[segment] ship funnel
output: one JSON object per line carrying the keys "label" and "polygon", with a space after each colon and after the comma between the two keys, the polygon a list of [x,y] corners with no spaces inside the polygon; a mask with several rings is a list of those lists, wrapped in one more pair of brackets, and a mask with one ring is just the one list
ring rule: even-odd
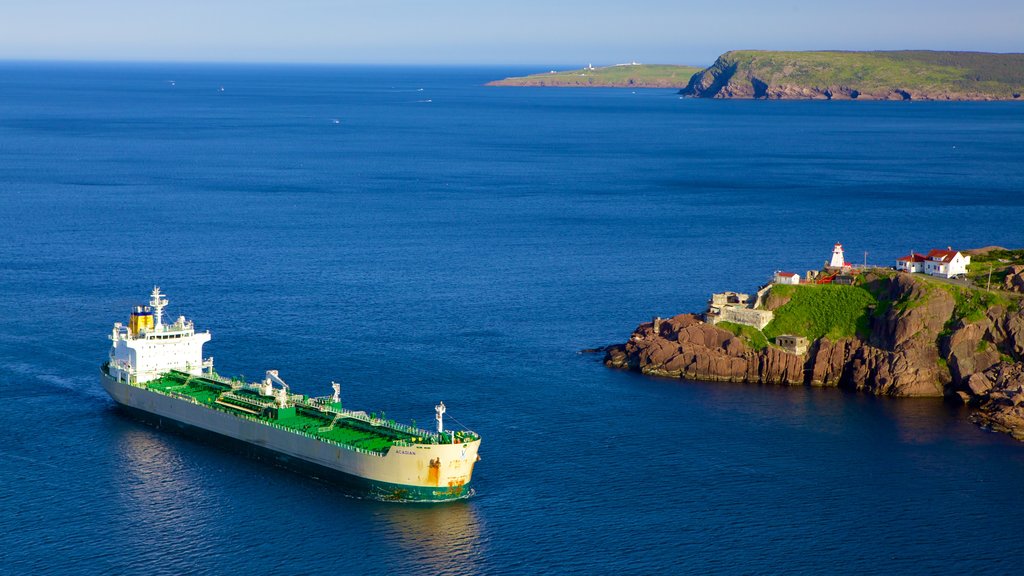
{"label": "ship funnel", "polygon": [[138,336],[142,331],[152,329],[154,325],[152,312],[149,306],[135,306],[132,310],[129,321],[129,331],[132,336]]}

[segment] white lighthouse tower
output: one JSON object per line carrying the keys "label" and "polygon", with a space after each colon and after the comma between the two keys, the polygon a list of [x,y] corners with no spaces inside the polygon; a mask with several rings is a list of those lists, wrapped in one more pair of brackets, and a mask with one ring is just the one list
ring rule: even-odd
{"label": "white lighthouse tower", "polygon": [[829,267],[834,268],[840,268],[845,267],[846,263],[842,246],[840,243],[836,243],[834,247],[830,262]]}

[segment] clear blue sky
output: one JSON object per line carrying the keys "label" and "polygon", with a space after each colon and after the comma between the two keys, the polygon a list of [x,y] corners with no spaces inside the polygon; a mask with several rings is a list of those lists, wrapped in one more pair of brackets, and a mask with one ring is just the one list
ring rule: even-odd
{"label": "clear blue sky", "polygon": [[674,0],[635,0],[630,2],[533,0],[361,0],[0,0],[0,59],[152,60],[450,64],[547,64],[640,62],[709,64],[719,53],[731,49],[922,49],[1024,52],[1024,0]]}

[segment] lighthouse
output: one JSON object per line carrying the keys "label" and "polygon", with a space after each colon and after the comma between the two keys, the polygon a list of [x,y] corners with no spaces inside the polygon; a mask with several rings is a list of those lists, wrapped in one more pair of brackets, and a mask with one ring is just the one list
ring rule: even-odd
{"label": "lighthouse", "polygon": [[836,243],[834,247],[830,262],[829,267],[836,268],[840,268],[845,267],[846,263],[842,246],[840,243]]}

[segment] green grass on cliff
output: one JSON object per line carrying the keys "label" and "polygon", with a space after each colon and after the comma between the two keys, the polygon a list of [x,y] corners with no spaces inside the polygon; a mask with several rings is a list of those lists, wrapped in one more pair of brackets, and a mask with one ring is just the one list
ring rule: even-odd
{"label": "green grass on cliff", "polygon": [[764,333],[752,326],[736,324],[728,321],[716,323],[716,327],[727,330],[743,340],[750,347],[755,350],[761,350],[767,347],[769,343]]}
{"label": "green grass on cliff", "polygon": [[982,254],[971,254],[971,263],[968,267],[968,276],[976,285],[985,286],[989,283],[991,269],[991,286],[998,288],[1002,285],[1006,276],[1006,268],[1011,265],[1024,265],[1024,249],[1011,250],[995,249]]}
{"label": "green grass on cliff", "polygon": [[800,335],[812,340],[824,337],[833,340],[861,335],[865,337],[869,329],[869,316],[871,307],[877,304],[877,300],[870,292],[858,286],[824,285],[803,285],[799,286],[774,286],[771,291],[783,296],[791,295],[789,302],[777,309],[773,320],[764,329],[764,334],[769,340],[784,334]]}
{"label": "green grass on cliff", "polygon": [[999,305],[1004,307],[1010,304],[1009,298],[987,290],[961,287],[942,283],[941,287],[947,291],[953,296],[955,303],[954,311],[951,320],[951,324],[961,320],[969,323],[981,321],[989,308]]}
{"label": "green grass on cliff", "polygon": [[576,87],[657,87],[680,88],[686,86],[692,76],[703,69],[698,67],[674,65],[651,65],[640,64],[599,67],[592,70],[585,69],[540,73],[522,77],[513,77],[489,83],[500,86],[551,86]]}

